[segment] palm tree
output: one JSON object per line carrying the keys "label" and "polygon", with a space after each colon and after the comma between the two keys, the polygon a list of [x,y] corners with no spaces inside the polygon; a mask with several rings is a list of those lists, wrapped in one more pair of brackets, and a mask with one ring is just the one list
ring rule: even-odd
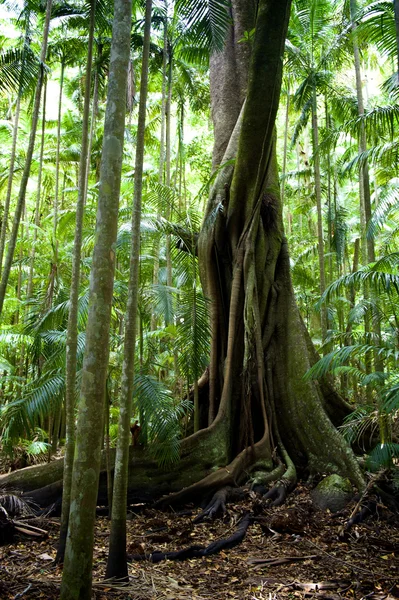
{"label": "palm tree", "polygon": [[[294,95],[294,102],[296,107],[301,113],[294,136],[294,142],[300,131],[311,117],[314,184],[317,213],[317,225],[320,296],[326,288],[324,236],[322,205],[322,189],[321,182],[318,95],[328,89],[332,75],[327,66],[327,61],[333,59],[331,49],[334,45],[334,25],[332,21],[332,5],[326,0],[315,0],[309,1],[296,0],[294,4],[294,10],[291,22],[289,38],[290,42],[287,47],[288,53],[288,67],[297,81],[300,73],[300,79]],[[325,307],[321,308],[321,334],[323,343],[327,336],[327,313]]]}
{"label": "palm tree", "polygon": [[25,6],[25,33],[23,41],[23,45],[21,53],[14,49],[3,54],[2,59],[0,63],[4,71],[1,75],[1,81],[6,82],[12,86],[14,77],[18,74],[18,84],[14,120],[13,135],[10,155],[9,172],[6,196],[2,220],[0,238],[0,275],[2,270],[4,250],[7,228],[13,181],[17,144],[19,121],[22,95],[26,92],[27,84],[32,84],[32,75],[37,76],[36,70],[39,66],[36,59],[29,45],[30,33],[30,12],[29,7]]}
{"label": "palm tree", "polygon": [[36,87],[33,106],[30,136],[22,178],[14,216],[13,225],[8,247],[8,251],[0,284],[0,317],[2,312],[6,291],[8,281],[11,269],[18,233],[19,225],[25,202],[25,198],[30,172],[34,148],[38,120],[39,116],[41,94],[45,73],[44,68],[47,52],[47,47],[52,5],[52,0],[47,0],[42,42],[41,47],[40,60],[41,66]]}

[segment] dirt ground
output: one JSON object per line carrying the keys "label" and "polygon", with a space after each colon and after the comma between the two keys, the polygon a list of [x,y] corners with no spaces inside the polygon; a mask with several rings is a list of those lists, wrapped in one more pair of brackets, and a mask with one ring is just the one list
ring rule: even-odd
{"label": "dirt ground", "polygon": [[[170,551],[196,544],[206,546],[215,539],[230,537],[243,513],[249,510],[256,517],[243,542],[238,546],[213,556],[183,561],[164,561],[154,565],[148,561],[132,562],[129,569],[130,581],[124,586],[104,581],[108,542],[109,522],[104,516],[97,519],[93,571],[93,600],[169,600],[188,599],[291,600],[303,598],[388,600],[399,597],[399,515],[394,514],[381,504],[375,516],[346,531],[345,525],[354,507],[350,505],[338,516],[314,510],[308,489],[303,486],[297,488],[282,508],[266,507],[252,495],[239,504],[228,505],[228,515],[211,523],[192,524],[199,511],[191,507],[190,514],[156,511],[149,508],[131,514],[128,524],[128,553],[133,554],[149,554],[155,550]],[[34,541],[25,537],[0,549],[0,600],[54,600],[59,597],[61,570],[54,562],[60,519],[52,517],[42,520],[40,526],[48,531],[48,539]]]}

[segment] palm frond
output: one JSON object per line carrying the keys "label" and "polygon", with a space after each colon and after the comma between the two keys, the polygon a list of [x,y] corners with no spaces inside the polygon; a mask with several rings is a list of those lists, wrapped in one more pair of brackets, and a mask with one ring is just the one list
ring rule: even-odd
{"label": "palm frond", "polygon": [[[350,359],[362,357],[368,353],[373,352],[383,357],[395,356],[399,357],[399,352],[389,347],[382,347],[369,344],[356,344],[336,349],[319,359],[307,372],[304,376],[304,380],[317,379],[321,378],[328,373],[340,373],[339,368],[343,367]],[[375,375],[376,380],[380,381],[384,378],[379,375]],[[371,382],[367,379],[363,379],[366,385]],[[373,380],[374,374],[371,378]]]}
{"label": "palm frond", "polygon": [[393,459],[399,459],[399,444],[391,442],[379,444],[370,452],[366,462],[368,468],[372,471],[376,471],[383,467],[388,468],[393,465]]}
{"label": "palm frond", "polygon": [[175,404],[169,392],[161,382],[150,376],[143,374],[137,374],[135,378],[134,392],[135,404],[142,419],[141,426],[145,425],[150,443],[149,449],[160,465],[164,467],[178,460],[181,434],[181,421],[190,409],[190,403],[186,402]]}
{"label": "palm frond", "polygon": [[389,215],[393,212],[399,210],[399,187],[398,182],[395,180],[391,182],[380,192],[378,204],[368,224],[367,234],[370,238],[374,238],[383,227],[386,222]]}
{"label": "palm frond", "polygon": [[219,50],[223,48],[230,21],[229,5],[227,0],[176,0],[176,10],[181,16],[186,25],[184,36],[185,42],[185,46],[192,45],[198,48],[207,48],[211,50]]}

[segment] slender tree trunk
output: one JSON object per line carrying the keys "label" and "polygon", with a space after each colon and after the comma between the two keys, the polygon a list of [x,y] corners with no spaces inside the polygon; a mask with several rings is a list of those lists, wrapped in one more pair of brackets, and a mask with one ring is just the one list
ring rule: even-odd
{"label": "slender tree trunk", "polygon": [[30,255],[29,273],[28,277],[27,294],[28,299],[32,296],[33,286],[34,261],[35,259],[35,249],[37,240],[38,228],[40,224],[41,187],[42,183],[43,162],[44,154],[46,120],[47,80],[44,84],[42,118],[42,125],[40,147],[39,167],[38,176],[36,198],[34,217],[34,225],[32,245]]}
{"label": "slender tree trunk", "polygon": [[61,132],[62,103],[65,65],[65,60],[63,59],[61,63],[60,86],[58,108],[57,136],[56,155],[56,165],[55,184],[54,203],[53,232],[55,255],[55,263],[58,264],[58,248],[57,231],[58,223],[59,201],[59,189],[60,167],[60,154]]}
{"label": "slender tree trunk", "polygon": [[[332,241],[333,235],[332,212],[332,193],[331,160],[330,152],[328,149],[326,158],[327,162],[327,198],[328,220],[328,271],[326,279],[327,284],[331,283],[333,279],[333,262]],[[325,123],[326,131],[329,131],[330,125],[330,118],[327,97],[324,97],[325,113]],[[334,187],[334,211],[335,217],[337,213],[336,208],[337,210],[335,191],[335,185]],[[328,316],[327,318],[327,324],[328,322]]]}
{"label": "slender tree trunk", "polygon": [[[165,132],[166,110],[167,71],[168,32],[168,2],[165,0],[165,10],[163,40],[163,54],[162,77],[161,111],[160,153],[159,156],[159,164],[158,179],[160,184],[163,184],[164,180],[165,152]],[[159,261],[160,239],[158,235],[154,243],[153,285],[158,285],[159,281]],[[157,327],[157,318],[155,312],[151,316],[151,330],[155,331]],[[157,214],[157,218],[160,218],[161,214],[160,206],[158,207]]]}
{"label": "slender tree trunk", "polygon": [[12,230],[8,246],[8,250],[0,284],[0,319],[2,311],[8,282],[16,245],[20,220],[25,202],[25,198],[30,172],[40,108],[41,92],[44,79],[44,64],[46,59],[48,40],[49,27],[51,15],[52,0],[47,0],[45,21],[43,30],[43,34],[40,57],[40,68],[37,81],[33,106],[31,126],[29,141],[25,161],[14,217]]}
{"label": "slender tree trunk", "polygon": [[56,407],[55,411],[54,422],[52,433],[51,442],[51,456],[57,452],[58,443],[60,438],[60,430],[62,414],[62,405]]}
{"label": "slender tree trunk", "polygon": [[77,429],[77,441],[74,461],[69,524],[60,600],[90,600],[91,596],[94,526],[100,467],[106,380],[109,354],[109,336],[115,264],[115,253],[114,246],[116,239],[125,124],[127,76],[130,48],[131,14],[132,8],[131,0],[115,0],[106,112],[105,119],[96,228],[96,235],[90,281],[89,313],[86,334],[86,341]]}
{"label": "slender tree trunk", "polygon": [[[313,89],[312,114],[312,132],[313,154],[315,189],[317,212],[318,249],[320,284],[319,283],[320,295],[322,296],[326,288],[325,271],[324,246],[323,221],[322,209],[321,186],[320,160],[319,147],[319,135],[318,122],[317,101],[316,88]],[[320,311],[321,321],[321,334],[322,342],[325,342],[327,334],[327,312],[325,303],[323,303]]]}
{"label": "slender tree trunk", "polygon": [[[290,99],[290,82],[288,78],[287,88],[286,92],[287,96],[285,116],[284,137],[283,159],[282,170],[281,177],[282,175],[281,192],[281,200],[283,207],[286,200],[285,197],[285,184],[287,160],[288,136],[289,119]],[[287,225],[287,232],[289,236],[291,232],[291,225],[290,208],[288,200],[286,203]]]}
{"label": "slender tree trunk", "polygon": [[396,40],[397,58],[397,66],[398,80],[397,85],[399,85],[399,0],[393,0],[394,9],[395,23]]}
{"label": "slender tree trunk", "polygon": [[110,454],[110,437],[109,433],[110,421],[110,400],[108,390],[108,384],[106,384],[105,405],[105,429],[104,436],[105,448],[106,460],[107,482],[108,513],[109,518],[111,517],[112,509],[113,489],[111,465]]}
{"label": "slender tree trunk", "polygon": [[[20,108],[22,87],[22,81],[20,81],[17,98],[14,120],[14,125],[10,161],[9,172],[4,210],[0,235],[0,274],[1,276],[4,254],[5,242],[8,223],[9,212],[13,182],[16,150],[20,112]],[[30,42],[30,9],[25,5],[26,14],[25,19],[26,24],[25,32],[24,47],[28,46]],[[24,57],[23,59],[22,70],[24,65]]]}
{"label": "slender tree trunk", "polygon": [[7,185],[7,189],[2,220],[0,236],[0,274],[1,276],[6,235],[7,231],[9,212],[11,198],[16,152],[20,111],[20,96],[18,92],[15,112],[13,134],[10,158],[9,172]]}
{"label": "slender tree trunk", "polygon": [[[361,241],[362,259],[363,263],[370,263],[375,262],[375,245],[373,236],[367,235],[367,228],[372,216],[369,168],[367,158],[360,167],[359,180],[360,210]],[[354,61],[355,69],[357,98],[358,104],[358,113],[361,118],[365,113],[363,97],[360,58],[359,48],[357,40],[356,29],[357,0],[350,0],[350,12],[352,24]],[[379,345],[381,338],[381,330],[378,317],[375,314],[371,319],[366,313],[365,320],[366,345],[370,343],[369,334],[372,330],[376,339],[374,344]],[[360,123],[360,132],[358,144],[360,153],[364,154],[367,150],[367,142],[365,126],[363,122]],[[374,365],[377,371],[383,371],[383,362],[378,352],[374,352]],[[372,371],[371,358],[366,356],[365,361],[367,373]],[[367,285],[364,285],[364,292],[365,299],[371,296]],[[371,392],[368,388],[368,397],[371,401]]]}
{"label": "slender tree trunk", "polygon": [[71,496],[72,474],[75,443],[75,409],[78,327],[78,304],[83,221],[87,172],[89,119],[90,109],[90,85],[92,68],[95,19],[96,0],[93,0],[90,17],[86,80],[82,128],[82,141],[79,167],[78,194],[76,209],[76,219],[74,243],[74,253],[72,263],[72,274],[70,290],[69,307],[66,347],[66,382],[65,401],[66,425],[65,464],[63,478],[63,491],[59,546],[57,550],[56,562],[63,562],[68,526]]}
{"label": "slender tree trunk", "polygon": [[[166,146],[165,169],[166,170],[165,185],[169,188],[171,184],[171,121],[172,87],[173,83],[172,79],[173,73],[173,54],[171,48],[169,48],[168,88],[166,103]],[[166,234],[166,260],[167,280],[167,284],[170,288],[173,284],[172,275],[171,241],[171,234]],[[172,208],[170,204],[168,204],[166,215],[167,220],[171,220]]]}
{"label": "slender tree trunk", "polygon": [[132,222],[132,237],[130,261],[128,300],[125,321],[124,352],[117,446],[115,464],[112,517],[106,578],[128,578],[126,548],[127,479],[129,458],[130,425],[134,377],[134,367],[137,326],[137,318],[139,275],[141,210],[143,165],[144,159],[144,141],[148,80],[149,51],[150,45],[151,21],[152,0],[146,0],[144,36],[137,135],[134,186],[134,200]]}
{"label": "slender tree trunk", "polygon": [[87,155],[86,176],[85,182],[84,203],[86,203],[87,199],[87,195],[89,178],[90,172],[91,154],[92,146],[94,138],[98,108],[98,73],[96,69],[94,77],[93,98],[92,105],[92,109],[89,138]]}

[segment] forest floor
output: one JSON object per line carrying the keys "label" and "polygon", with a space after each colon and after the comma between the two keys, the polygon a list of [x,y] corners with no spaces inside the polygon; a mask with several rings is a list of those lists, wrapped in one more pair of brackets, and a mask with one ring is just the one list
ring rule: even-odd
{"label": "forest floor", "polygon": [[[257,516],[257,521],[251,525],[243,542],[236,547],[213,556],[183,561],[166,560],[157,564],[142,561],[130,563],[130,581],[125,587],[103,582],[108,546],[109,522],[105,517],[97,518],[94,555],[93,599],[100,600],[224,600],[232,598],[242,600],[289,600],[310,598],[327,600],[350,599],[387,600],[399,597],[399,517],[380,505],[376,515],[346,532],[345,525],[355,505],[348,506],[339,516],[314,510],[308,488],[299,486],[282,508],[266,507],[253,497],[239,503],[230,505],[224,518],[195,525],[191,522],[199,510],[193,508],[190,514],[157,511],[147,507],[132,515],[128,523],[128,553],[133,554],[151,553],[156,550],[170,551],[196,544],[207,546],[211,541],[228,537],[235,531],[237,521],[248,510]],[[48,531],[48,539],[35,541],[25,538],[0,548],[0,600],[54,600],[59,597],[61,570],[54,562],[60,520],[50,516],[39,525]]]}

